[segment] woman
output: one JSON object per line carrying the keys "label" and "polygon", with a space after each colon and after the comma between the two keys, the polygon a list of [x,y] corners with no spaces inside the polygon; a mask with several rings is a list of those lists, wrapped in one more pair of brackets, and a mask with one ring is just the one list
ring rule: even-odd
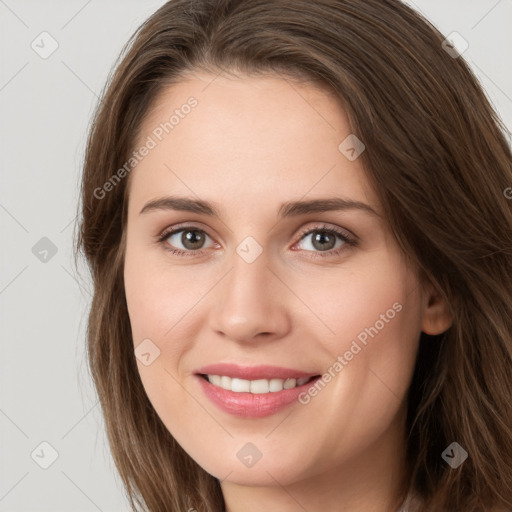
{"label": "woman", "polygon": [[512,209],[505,190],[512,185],[511,155],[501,123],[465,62],[437,30],[400,1],[172,0],[161,7],[134,35],[106,89],[91,129],[83,174],[81,223],[77,246],[86,256],[95,282],[88,332],[90,365],[102,406],[112,453],[134,510],[138,504],[151,511],[345,510],[354,511],[495,511],[512,509]]}

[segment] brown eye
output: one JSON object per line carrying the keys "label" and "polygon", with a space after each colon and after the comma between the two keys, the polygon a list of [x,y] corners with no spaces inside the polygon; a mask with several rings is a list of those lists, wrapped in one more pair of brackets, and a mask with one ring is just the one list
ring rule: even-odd
{"label": "brown eye", "polygon": [[337,255],[349,247],[356,245],[356,241],[340,230],[329,227],[318,227],[304,232],[303,231],[299,245],[305,240],[310,239],[302,249],[313,253],[312,257],[321,256],[319,257]]}
{"label": "brown eye", "polygon": [[205,234],[198,230],[185,230],[181,232],[180,242],[184,245],[185,249],[190,250],[195,250],[200,249],[205,240]]}
{"label": "brown eye", "polygon": [[205,248],[204,246],[206,239],[210,238],[203,230],[190,226],[192,227],[183,227],[165,232],[159,239],[159,241],[169,247],[168,248],[178,253],[194,252],[199,253]]}

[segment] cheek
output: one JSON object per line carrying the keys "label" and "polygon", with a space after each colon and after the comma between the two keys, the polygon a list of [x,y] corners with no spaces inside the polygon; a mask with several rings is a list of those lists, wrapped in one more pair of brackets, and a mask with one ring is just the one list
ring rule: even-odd
{"label": "cheek", "polygon": [[[180,410],[190,410],[194,404],[187,403],[188,394],[182,394],[182,387],[178,382],[182,377],[179,373],[179,362],[184,353],[188,350],[186,338],[182,331],[187,328],[187,320],[194,317],[192,307],[201,298],[194,286],[189,286],[179,268],[173,272],[169,266],[165,266],[137,247],[127,246],[124,272],[125,292],[139,374],[149,400],[170,431],[174,433],[181,423],[171,411]],[[150,359],[147,365],[139,355],[145,352],[150,352]]]}
{"label": "cheek", "polygon": [[[307,277],[301,281],[297,280],[294,290],[304,303],[308,306],[310,313],[305,310],[301,318],[311,326],[315,323],[318,327],[319,338],[331,354],[341,354],[350,349],[352,341],[357,340],[362,347],[368,347],[372,340],[377,352],[384,343],[392,350],[394,345],[400,345],[402,341],[413,340],[420,331],[421,318],[420,311],[421,306],[417,278],[404,264],[397,254],[381,251],[377,257],[364,258],[352,269],[320,274],[314,279]],[[318,318],[310,314],[312,310]],[[323,325],[318,322],[319,318]]]}
{"label": "cheek", "polygon": [[[413,373],[421,326],[421,298],[416,277],[400,263],[400,258],[387,258],[383,254],[379,261],[365,267],[364,271],[355,271],[342,276],[334,283],[328,281],[315,283],[321,286],[309,291],[306,301],[313,311],[321,311],[320,317],[331,333],[320,337],[321,341],[319,345],[324,355],[326,378],[332,375],[333,385],[328,384],[334,394],[333,401],[351,406],[354,415],[358,410],[361,417],[366,417],[368,412],[386,417],[392,408],[400,402],[407,390]],[[324,291],[320,296],[319,289]]]}
{"label": "cheek", "polygon": [[332,309],[331,321],[337,334],[329,344],[329,353],[341,356],[343,376],[334,387],[333,401],[351,405],[353,416],[357,418],[373,418],[375,430],[388,423],[396,413],[407,392],[413,374],[421,327],[421,296],[414,276],[397,267],[387,267],[385,272],[357,279],[352,284],[347,282],[347,293],[337,307]]}
{"label": "cheek", "polygon": [[170,337],[175,337],[175,332],[187,324],[188,316],[192,312],[191,308],[198,302],[208,289],[205,283],[194,282],[194,274],[182,267],[173,268],[165,263],[165,258],[153,259],[144,256],[143,251],[131,250],[127,248],[124,273],[126,300],[132,328],[132,332],[135,346],[144,338],[154,338],[160,346]]}
{"label": "cheek", "polygon": [[378,276],[364,279],[357,279],[345,283],[345,289],[342,295],[326,304],[328,321],[330,321],[337,340],[348,341],[356,340],[363,346],[369,346],[371,340],[378,341],[382,343],[386,340],[387,344],[399,343],[400,339],[410,339],[410,334],[419,326],[419,303],[414,292],[414,285],[400,276],[379,278]]}

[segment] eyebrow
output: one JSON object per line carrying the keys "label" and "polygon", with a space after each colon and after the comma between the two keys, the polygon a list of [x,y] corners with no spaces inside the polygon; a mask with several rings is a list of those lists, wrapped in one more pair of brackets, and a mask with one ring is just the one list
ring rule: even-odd
{"label": "eyebrow", "polygon": [[[291,201],[283,203],[278,211],[279,218],[284,218],[297,216],[306,214],[333,211],[354,210],[360,210],[373,215],[381,217],[372,207],[365,203],[347,198],[334,197],[336,198],[325,198],[310,200]],[[154,199],[145,204],[139,214],[157,210],[162,210],[185,211],[220,218],[220,214],[216,207],[211,203],[204,200],[173,196],[165,197]]]}

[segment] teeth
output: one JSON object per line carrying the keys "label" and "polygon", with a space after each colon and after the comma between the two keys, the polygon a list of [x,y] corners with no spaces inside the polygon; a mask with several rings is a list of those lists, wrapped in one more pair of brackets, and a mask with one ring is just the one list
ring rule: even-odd
{"label": "teeth", "polygon": [[[248,381],[244,381],[242,382],[247,382],[248,385],[250,385],[250,392],[258,394],[269,393],[270,391],[269,389],[270,385],[269,381],[265,379],[259,379],[261,380]],[[233,391],[234,390],[234,386],[232,386]]]}
{"label": "teeth", "polygon": [[290,389],[296,387],[296,379],[292,378],[289,378],[285,380],[283,385],[284,389]]}
{"label": "teeth", "polygon": [[228,385],[224,384],[222,388],[238,392],[251,392],[251,381],[236,378],[222,377],[225,378],[229,381]]}
{"label": "teeth", "polygon": [[227,376],[211,375],[207,375],[208,380],[211,384],[229,391],[238,392],[249,392],[255,394],[265,394],[271,392],[277,392],[303,385],[311,379],[308,377],[304,377],[297,379],[293,378],[283,379],[260,379],[251,381],[237,378],[231,378]]}

